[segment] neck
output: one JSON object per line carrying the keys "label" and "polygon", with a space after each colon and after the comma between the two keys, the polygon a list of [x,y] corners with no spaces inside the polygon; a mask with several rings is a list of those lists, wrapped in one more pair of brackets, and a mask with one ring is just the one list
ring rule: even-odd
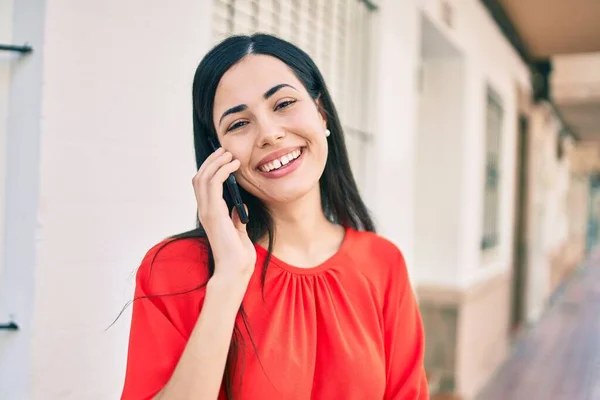
{"label": "neck", "polygon": [[322,209],[320,191],[318,185],[314,190],[302,197],[290,203],[280,204],[269,204],[269,209],[273,219],[275,231],[274,251],[293,248],[297,251],[309,253],[313,252],[318,246],[340,231],[340,227],[334,224],[327,219]]}

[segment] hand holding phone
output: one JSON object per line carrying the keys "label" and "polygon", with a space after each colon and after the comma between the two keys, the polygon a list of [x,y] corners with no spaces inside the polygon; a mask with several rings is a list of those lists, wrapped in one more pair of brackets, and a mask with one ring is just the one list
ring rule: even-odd
{"label": "hand holding phone", "polygon": [[[198,218],[207,236],[215,263],[215,269],[211,280],[216,278],[217,282],[237,285],[247,283],[254,270],[256,259],[256,249],[249,237],[246,228],[248,217],[232,174],[240,167],[239,160],[234,160],[231,153],[219,148],[205,159],[192,181],[197,202],[198,210]],[[232,207],[236,210],[232,215]]]}

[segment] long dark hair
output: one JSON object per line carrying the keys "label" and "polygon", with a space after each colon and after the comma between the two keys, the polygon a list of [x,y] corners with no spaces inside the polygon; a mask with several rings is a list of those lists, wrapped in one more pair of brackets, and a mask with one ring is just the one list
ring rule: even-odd
{"label": "long dark hair", "polygon": [[[194,141],[196,162],[198,169],[212,151],[208,143],[209,138],[217,139],[213,118],[214,99],[217,86],[225,72],[249,54],[272,56],[284,62],[294,73],[315,101],[320,100],[320,109],[327,115],[327,126],[331,133],[327,140],[329,149],[326,165],[320,180],[320,188],[323,210],[330,221],[358,230],[375,231],[374,225],[366,207],[361,198],[350,167],[342,127],[334,105],[321,73],[310,57],[295,45],[274,36],[265,34],[255,34],[251,36],[233,36],[224,40],[207,53],[200,63],[195,73],[192,92]],[[255,243],[263,237],[268,236],[268,256],[264,263],[261,275],[263,288],[273,244],[274,230],[273,221],[268,209],[260,200],[240,187],[242,197],[249,210],[250,221],[247,225],[247,230],[250,240]],[[224,375],[224,387],[228,399],[233,399],[235,370],[239,353],[244,346],[241,328],[236,322]],[[165,246],[174,240],[189,239],[201,239],[208,247],[208,266],[209,278],[214,272],[214,262],[206,234],[198,220],[197,229],[172,236]],[[243,328],[250,334],[245,311],[240,306],[240,316],[243,322]],[[205,283],[194,290],[204,287]],[[249,335],[255,351],[254,343]]]}

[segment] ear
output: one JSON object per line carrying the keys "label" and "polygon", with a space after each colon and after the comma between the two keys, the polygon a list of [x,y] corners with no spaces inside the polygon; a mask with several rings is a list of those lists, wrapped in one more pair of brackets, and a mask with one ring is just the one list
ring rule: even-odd
{"label": "ear", "polygon": [[327,115],[323,106],[322,100],[321,98],[321,94],[319,94],[319,95],[315,101],[317,108],[317,110],[321,119],[322,123],[324,129],[327,128]]}

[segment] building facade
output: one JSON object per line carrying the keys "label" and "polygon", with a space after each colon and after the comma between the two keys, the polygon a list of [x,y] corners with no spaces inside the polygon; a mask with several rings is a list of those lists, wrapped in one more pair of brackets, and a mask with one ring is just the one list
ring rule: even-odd
{"label": "building facade", "polygon": [[265,31],[295,42],[313,56],[325,76],[344,125],[354,173],[380,232],[403,250],[422,311],[427,337],[426,361],[432,392],[451,392],[465,399],[473,398],[505,358],[520,329],[537,320],[554,290],[584,257],[590,220],[590,175],[599,166],[596,147],[566,136],[564,123],[551,102],[536,99],[531,70],[481,1],[473,0],[289,0],[178,0],[167,5],[154,1],[88,1],[0,0],[0,43],[29,44],[32,53],[0,52],[0,324],[14,320],[20,330],[0,332],[0,399],[117,399],[123,380],[130,308],[110,329],[106,330],[132,296],[134,272],[147,248],[166,237],[194,226],[195,202],[190,182],[194,172],[190,100],[193,72],[211,45],[229,34]]}

